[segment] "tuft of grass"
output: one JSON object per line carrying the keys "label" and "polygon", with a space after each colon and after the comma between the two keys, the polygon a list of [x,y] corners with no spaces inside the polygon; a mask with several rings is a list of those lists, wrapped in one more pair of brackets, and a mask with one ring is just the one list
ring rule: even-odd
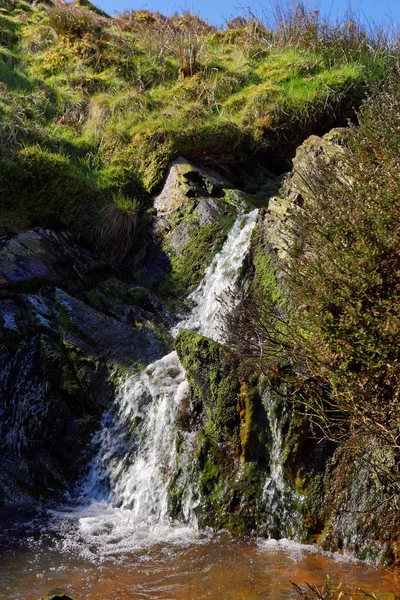
{"label": "tuft of grass", "polygon": [[110,262],[118,265],[126,255],[133,243],[134,235],[138,226],[141,208],[141,204],[139,200],[120,195],[115,196],[112,203],[105,206],[100,210],[100,223],[98,227],[97,238],[100,249]]}

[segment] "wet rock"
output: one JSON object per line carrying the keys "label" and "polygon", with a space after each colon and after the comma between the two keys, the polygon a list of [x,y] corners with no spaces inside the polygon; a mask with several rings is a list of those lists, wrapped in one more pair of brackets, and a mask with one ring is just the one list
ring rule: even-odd
{"label": "wet rock", "polygon": [[95,287],[85,292],[85,301],[91,306],[97,310],[113,317],[129,325],[139,325],[155,323],[168,326],[171,322],[171,317],[170,312],[166,305],[153,293],[145,287],[140,285],[132,285],[112,277],[100,283]]}
{"label": "wet rock", "polygon": [[[196,432],[195,465],[200,500],[196,513],[200,527],[209,526],[246,534],[263,530],[262,513],[265,507],[262,495],[263,485],[268,474],[266,463],[265,414],[258,391],[250,382],[239,375],[238,364],[223,346],[212,340],[184,329],[178,335],[175,342],[175,348],[186,372],[191,394],[190,406],[186,415],[181,414],[181,428]],[[180,506],[181,473],[179,469],[170,490],[173,513],[179,516]]]}
{"label": "wet rock", "polygon": [[240,387],[240,383],[233,364],[224,354],[224,349],[220,344],[190,331],[183,330],[179,333],[175,341],[175,347],[179,357],[186,371],[192,394],[195,400],[202,403],[206,411],[210,429],[214,432],[215,440],[220,441],[231,438],[238,448],[240,444],[239,428],[240,424],[240,416],[238,408]]}
{"label": "wet rock", "polygon": [[48,229],[39,229],[11,235],[0,237],[0,294],[5,294],[4,290],[13,291],[27,290],[40,286],[44,282],[59,283],[68,277],[72,280],[81,280],[91,271],[100,267],[100,262],[89,252],[76,246],[71,235],[65,232],[58,233]]}
{"label": "wet rock", "polygon": [[233,451],[240,457],[242,462],[265,458],[265,446],[260,445],[260,413],[263,412],[259,395],[256,389],[243,375],[239,375],[239,364],[224,346],[210,339],[184,329],[178,335],[175,341],[175,347],[181,362],[185,368],[194,404],[198,403],[203,408],[207,418],[206,429],[216,442],[223,442],[233,446]]}
{"label": "wet rock", "polygon": [[345,551],[372,564],[390,564],[399,562],[398,545],[398,534],[400,527],[400,515],[398,503],[395,498],[388,498],[382,473],[378,477],[374,470],[378,450],[372,442],[362,458],[353,456],[340,447],[325,475],[324,488],[318,500],[324,518],[323,527],[317,541],[322,548],[332,551]]}
{"label": "wet rock", "polygon": [[5,300],[0,300],[0,309],[1,327],[6,330],[13,331],[18,331],[18,322],[21,317],[19,308],[17,304],[11,299]]}
{"label": "wet rock", "polygon": [[94,255],[76,245],[71,235],[42,229],[4,237],[0,241],[0,290],[6,290],[0,297],[0,501],[19,503],[57,497],[67,489],[89,459],[90,439],[98,426],[103,411],[112,402],[117,378],[135,364],[150,361],[164,354],[167,346],[162,328],[167,321],[162,303],[143,287],[123,282],[109,276],[108,271]]}
{"label": "wet rock", "polygon": [[127,366],[138,360],[150,361],[161,355],[164,349],[161,345],[155,333],[145,328],[138,329],[128,325],[114,318],[97,311],[83,302],[57,288],[54,297],[55,311],[60,325],[63,329],[66,341],[75,345],[78,339],[79,345],[85,352],[93,354],[93,351],[99,357],[106,361],[111,361],[115,364]]}

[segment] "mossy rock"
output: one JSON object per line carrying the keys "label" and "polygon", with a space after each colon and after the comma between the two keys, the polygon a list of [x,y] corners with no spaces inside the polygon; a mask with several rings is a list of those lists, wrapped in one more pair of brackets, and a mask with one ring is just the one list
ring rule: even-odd
{"label": "mossy rock", "polygon": [[[228,530],[238,534],[261,533],[260,525],[262,521],[263,499],[263,487],[268,473],[264,465],[257,462],[249,462],[238,468],[238,463],[217,450],[213,442],[209,440],[206,444],[207,451],[206,460],[200,458],[198,463],[199,491],[201,500],[197,515],[200,527],[209,527]],[[204,435],[200,431],[199,436]]]}
{"label": "mossy rock", "polygon": [[239,402],[240,384],[234,362],[222,346],[210,339],[184,329],[178,335],[175,341],[175,347],[180,360],[186,371],[193,398],[202,403],[205,409],[208,419],[207,430],[216,441],[231,441],[239,450],[240,446],[240,417],[238,407]]}
{"label": "mossy rock", "polygon": [[214,224],[210,225],[205,225],[196,229],[192,229],[190,233],[190,238],[178,254],[171,255],[171,271],[167,276],[163,284],[161,292],[168,292],[174,295],[187,293],[197,286],[203,278],[207,267],[212,258],[221,247],[225,236],[218,224]]}

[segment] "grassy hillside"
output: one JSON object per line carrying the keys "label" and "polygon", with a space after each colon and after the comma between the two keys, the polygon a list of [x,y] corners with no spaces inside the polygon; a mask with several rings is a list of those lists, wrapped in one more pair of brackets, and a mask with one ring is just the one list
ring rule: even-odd
{"label": "grassy hillside", "polygon": [[374,79],[381,76],[392,59],[392,49],[383,36],[370,36],[353,20],[333,26],[322,21],[317,12],[306,12],[300,5],[282,12],[271,30],[250,15],[235,19],[221,31],[189,13],[168,17],[146,11],[132,11],[110,18],[85,0],[68,4],[55,0],[39,3],[20,0],[0,2],[0,234],[36,225],[67,226],[104,250],[113,245],[113,229],[130,234],[150,217],[145,210],[149,205],[149,196],[160,187],[168,161],[181,154],[190,159],[210,155],[228,162],[240,161],[253,155],[290,157],[296,145],[312,131],[327,128],[353,114]]}

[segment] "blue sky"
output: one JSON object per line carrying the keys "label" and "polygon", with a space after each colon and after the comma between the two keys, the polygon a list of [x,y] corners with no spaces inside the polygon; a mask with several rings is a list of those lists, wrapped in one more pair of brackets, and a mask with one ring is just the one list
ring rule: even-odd
{"label": "blue sky", "polygon": [[[228,19],[242,12],[241,8],[249,7],[254,13],[259,15],[271,13],[271,5],[269,0],[243,0],[238,2],[234,0],[93,0],[95,4],[110,14],[126,9],[136,9],[147,8],[155,11],[159,11],[166,15],[188,9],[194,12],[216,24],[222,24]],[[400,0],[353,0],[351,4],[352,8],[368,19],[378,24],[393,22],[400,26]],[[312,6],[320,6],[322,12],[333,17],[340,16],[344,14],[349,5],[349,0],[322,0],[318,2],[311,2]]]}

